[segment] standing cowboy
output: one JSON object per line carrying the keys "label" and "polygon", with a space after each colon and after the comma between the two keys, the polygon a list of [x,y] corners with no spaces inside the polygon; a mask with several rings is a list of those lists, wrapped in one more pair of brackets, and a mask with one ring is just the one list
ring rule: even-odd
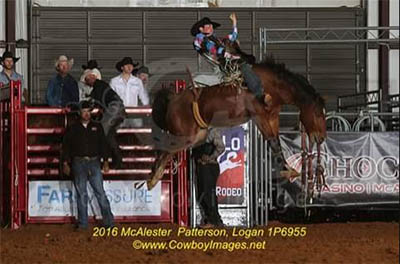
{"label": "standing cowboy", "polygon": [[216,194],[216,185],[220,172],[219,164],[217,159],[225,150],[225,146],[220,132],[216,128],[211,128],[208,133],[208,135],[205,143],[193,149],[193,154],[196,164],[196,170],[198,197],[199,203],[204,213],[205,218],[204,223],[206,227],[222,226],[223,224],[221,217],[218,211],[218,202]]}
{"label": "standing cowboy", "polygon": [[143,84],[143,86],[148,92],[148,88],[147,86],[149,82],[149,76],[150,78],[152,74],[149,73],[149,68],[145,66],[142,66],[137,69],[133,70],[132,74],[141,80]]}
{"label": "standing cowboy", "polygon": [[[3,69],[3,70],[0,74],[0,86],[4,86],[8,85],[10,81],[21,81],[21,85],[23,82],[23,76],[15,71],[15,63],[21,58],[18,58],[14,57],[12,53],[9,51],[5,51],[0,59],[0,64],[2,65]],[[27,102],[28,101],[28,97],[27,90],[23,88],[23,98],[22,96],[23,101]]]}
{"label": "standing cowboy", "polygon": [[62,55],[55,61],[55,68],[57,72],[48,82],[46,98],[47,104],[50,106],[64,107],[71,103],[79,103],[79,90],[78,85],[76,81],[69,73],[73,65],[74,59],[68,59],[68,56]]}
{"label": "standing cowboy", "polygon": [[87,182],[88,180],[93,189],[101,210],[104,227],[111,227],[113,224],[113,215],[111,211],[110,204],[105,193],[103,185],[103,176],[101,170],[100,158],[104,160],[103,169],[106,173],[109,169],[108,162],[108,151],[105,143],[105,136],[104,131],[101,125],[91,121],[91,106],[89,102],[83,101],[80,105],[80,122],[74,124],[68,128],[64,136],[62,148],[63,152],[63,171],[66,175],[70,174],[72,167],[72,174],[74,178],[74,183],[77,193],[78,221],[77,229],[88,229],[88,203]]}
{"label": "standing cowboy", "polygon": [[[209,17],[204,17],[193,25],[191,29],[191,33],[195,38],[193,43],[194,47],[201,55],[205,53],[212,56],[213,60],[224,61],[227,59],[238,59],[241,57],[239,56],[231,54],[227,51],[223,41],[216,36],[214,29],[219,27],[221,24],[211,21]],[[262,104],[268,105],[269,96],[265,96],[260,78],[254,73],[251,66],[247,63],[243,63],[240,68],[248,88]],[[235,13],[231,13],[230,18],[233,24],[233,32],[224,38],[234,43],[238,38],[237,19]],[[244,60],[254,63],[254,56],[245,56]]]}
{"label": "standing cowboy", "polygon": [[16,72],[14,68],[15,64],[20,58],[18,58],[14,57],[12,53],[9,51],[5,51],[0,59],[0,62],[3,67],[3,71],[1,72],[0,73],[0,83],[4,86],[8,85],[10,81],[10,80],[17,81],[22,81],[23,77],[22,75]]}
{"label": "standing cowboy", "polygon": [[[131,57],[125,57],[120,61],[116,63],[116,68],[120,73],[119,75],[111,79],[110,84],[111,88],[119,95],[123,102],[126,107],[134,107],[138,106],[140,100],[144,106],[149,104],[149,97],[147,92],[143,86],[142,80],[132,75],[133,70],[139,63],[134,63]],[[142,127],[142,119],[126,119],[123,125],[124,126]]]}

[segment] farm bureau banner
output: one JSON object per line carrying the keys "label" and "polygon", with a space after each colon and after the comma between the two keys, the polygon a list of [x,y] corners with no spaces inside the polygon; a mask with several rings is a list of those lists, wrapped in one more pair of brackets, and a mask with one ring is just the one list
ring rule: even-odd
{"label": "farm bureau banner", "polygon": [[[329,133],[326,141],[322,146],[322,164],[325,169],[325,175],[327,186],[323,187],[320,198],[316,193],[312,206],[389,206],[399,206],[399,132],[359,133]],[[301,193],[301,181],[300,177],[292,182],[280,179],[278,183],[278,201],[280,207],[302,207],[304,199]],[[282,145],[287,162],[299,172],[301,171],[301,138],[299,134],[282,134],[281,139]],[[317,154],[315,148],[312,154]],[[315,168],[315,161],[313,167]]]}
{"label": "farm bureau banner", "polygon": [[[111,208],[114,216],[161,216],[161,183],[158,183],[150,192],[144,187],[140,189],[135,189],[134,185],[136,181],[104,181],[104,186],[107,197],[110,202]],[[41,216],[39,217],[56,216],[77,216],[76,193],[72,181],[29,181],[29,190],[28,211],[29,217]],[[89,203],[88,208],[89,215],[101,216],[100,209],[90,184],[88,184]]]}

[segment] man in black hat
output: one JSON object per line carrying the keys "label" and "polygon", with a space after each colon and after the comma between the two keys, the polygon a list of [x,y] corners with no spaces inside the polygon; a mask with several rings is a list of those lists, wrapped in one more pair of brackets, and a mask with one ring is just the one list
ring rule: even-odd
{"label": "man in black hat", "polygon": [[12,53],[9,51],[5,51],[0,59],[0,62],[3,68],[3,70],[0,74],[0,83],[4,86],[8,85],[10,81],[10,80],[17,81],[22,81],[23,78],[21,74],[17,73],[14,69],[15,63],[21,58],[18,58],[14,57]]}
{"label": "man in black hat", "polygon": [[[222,40],[217,37],[213,29],[220,27],[220,24],[212,21],[209,17],[204,17],[193,25],[191,29],[191,34],[195,37],[193,45],[197,52],[201,54],[205,53],[211,56],[214,60],[221,61],[225,61],[225,59],[239,59],[240,56],[231,54],[227,52]],[[248,88],[262,104],[268,105],[269,95],[264,95],[262,84],[260,79],[253,71],[250,64],[243,63],[240,68]],[[234,42],[238,39],[237,20],[235,13],[231,13],[230,18],[233,24],[233,32],[226,37],[229,41]],[[245,61],[255,61],[254,56],[250,55]]]}
{"label": "man in black hat", "polygon": [[[133,75],[132,73],[134,69],[139,63],[134,63],[132,57],[125,57],[120,61],[116,63],[116,68],[120,73],[119,75],[111,79],[110,84],[111,88],[119,95],[123,102],[126,107],[137,107],[139,104],[139,100],[144,105],[149,105],[149,97],[147,92],[144,88],[142,81],[138,78]],[[125,120],[123,126],[128,127],[141,127],[143,123],[141,119],[132,119],[130,118]]]}
{"label": "man in black hat", "polygon": [[[215,35],[214,29],[220,27],[220,24],[212,21],[209,17],[204,17],[192,26],[191,31],[192,36],[195,36],[194,44],[194,48],[200,53],[207,53],[211,55],[215,59],[227,57],[231,57],[232,55],[225,51],[225,48],[221,40]],[[233,24],[233,28],[232,33],[227,36],[228,39],[233,42],[237,40],[238,35],[237,26],[237,19],[235,13],[230,14],[230,18]]]}
{"label": "man in black hat", "polygon": [[100,159],[103,158],[103,169],[106,173],[109,169],[108,162],[108,149],[105,144],[106,138],[101,124],[91,121],[91,104],[87,101],[83,101],[79,104],[80,108],[80,122],[74,124],[68,128],[64,136],[62,148],[63,152],[63,172],[68,176],[72,170],[72,174],[74,178],[74,185],[77,192],[78,223],[77,227],[81,229],[88,229],[88,203],[87,182],[88,180],[93,189],[102,213],[104,227],[111,227],[113,224],[113,215],[111,211],[110,204],[104,190]]}

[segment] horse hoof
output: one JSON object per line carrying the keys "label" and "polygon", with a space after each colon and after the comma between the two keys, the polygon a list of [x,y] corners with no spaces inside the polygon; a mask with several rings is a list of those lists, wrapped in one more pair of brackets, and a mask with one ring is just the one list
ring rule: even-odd
{"label": "horse hoof", "polygon": [[300,174],[296,171],[292,169],[288,170],[282,171],[281,170],[280,175],[283,177],[287,179],[291,182],[293,182],[296,178],[300,176]]}
{"label": "horse hoof", "polygon": [[153,187],[154,189],[155,184],[151,181],[153,180],[147,180],[147,189],[150,191]]}

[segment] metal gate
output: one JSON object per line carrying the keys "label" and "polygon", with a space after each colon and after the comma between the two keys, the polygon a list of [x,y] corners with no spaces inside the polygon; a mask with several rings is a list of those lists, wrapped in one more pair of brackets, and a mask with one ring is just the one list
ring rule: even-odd
{"label": "metal gate", "polygon": [[[1,109],[0,113],[1,121],[1,136],[0,145],[2,152],[1,159],[2,215],[2,220],[11,220],[11,228],[16,229],[24,223],[61,223],[72,222],[75,217],[73,206],[73,190],[71,178],[62,175],[60,167],[60,156],[62,136],[68,124],[77,118],[72,112],[64,108],[34,107],[21,107],[20,83],[11,82],[11,89],[7,87],[2,88]],[[127,203],[146,196],[147,189],[136,190],[134,186],[135,181],[146,180],[155,160],[153,147],[150,143],[151,127],[146,126],[138,128],[121,128],[117,130],[118,139],[123,155],[124,168],[110,171],[104,175],[106,193],[111,199],[115,199],[115,203],[110,202],[117,222],[172,222],[176,221],[181,225],[187,225],[188,221],[186,162],[186,153],[182,152],[177,155],[166,170],[163,179],[153,193],[155,209],[144,209],[137,206],[127,209],[117,204],[123,199]],[[128,116],[148,118],[151,114],[151,108],[145,107],[126,108]],[[93,207],[94,218],[98,215]],[[10,189],[10,193],[5,192]]]}

